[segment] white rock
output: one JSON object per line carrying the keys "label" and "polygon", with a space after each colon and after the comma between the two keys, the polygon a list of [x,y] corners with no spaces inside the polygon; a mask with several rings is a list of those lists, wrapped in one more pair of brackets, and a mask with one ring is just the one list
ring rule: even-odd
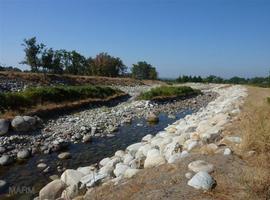
{"label": "white rock", "polygon": [[198,161],[194,161],[190,163],[189,162],[188,168],[193,171],[195,172],[204,171],[209,173],[213,171],[214,170],[214,166],[211,164],[205,161],[201,160],[196,160]]}
{"label": "white rock", "polygon": [[123,161],[124,164],[128,165],[134,158],[135,157],[131,156],[128,152],[128,154],[125,154]]}
{"label": "white rock", "polygon": [[137,155],[141,153],[143,156],[147,156],[148,151],[154,148],[152,146],[151,144],[146,144],[142,146],[141,146],[138,150],[135,156],[135,158],[136,156],[137,158],[141,156]]}
{"label": "white rock", "polygon": [[106,175],[111,176],[113,173],[114,167],[112,165],[108,164],[99,169],[99,173],[102,174],[108,174]]}
{"label": "white rock", "polygon": [[158,166],[163,164],[167,162],[166,161],[163,155],[160,154],[159,150],[155,149],[151,149],[153,150],[148,151],[146,159],[144,163],[144,168],[148,168]]}
{"label": "white rock", "polygon": [[135,156],[136,153],[141,146],[143,146],[143,143],[136,143],[134,144],[133,144],[129,146],[126,148],[129,153],[133,156]]}
{"label": "white rock", "polygon": [[138,169],[132,169],[130,168],[126,170],[124,174],[124,178],[130,178],[136,175],[140,170]]}
{"label": "white rock", "polygon": [[168,158],[168,163],[171,164],[175,163],[181,160],[181,155],[182,154],[179,153],[171,155],[169,159]]}
{"label": "white rock", "polygon": [[119,157],[114,157],[105,165],[109,165],[115,167],[116,164],[120,162],[121,162],[121,158]]}
{"label": "white rock", "polygon": [[125,153],[123,150],[119,150],[115,152],[115,156],[117,156],[121,158],[122,159],[124,157]]}
{"label": "white rock", "polygon": [[105,174],[101,174],[93,172],[81,178],[80,181],[83,185],[86,185],[86,187],[92,187],[96,184],[108,176]]}
{"label": "white rock", "polygon": [[147,135],[142,138],[142,142],[150,142],[153,137],[153,135],[149,134]]}
{"label": "white rock", "polygon": [[40,200],[51,199],[56,199],[60,197],[62,192],[66,187],[65,183],[62,181],[58,179],[51,182],[42,188],[39,193],[39,198]]}
{"label": "white rock", "polygon": [[188,181],[188,185],[197,189],[208,190],[210,190],[216,183],[214,179],[206,172],[202,171],[201,171],[196,174]]}
{"label": "white rock", "polygon": [[110,160],[111,162],[111,159],[107,157],[107,158],[102,159],[99,163],[100,166],[105,166]]}
{"label": "white rock", "polygon": [[232,152],[230,148],[225,148],[224,151],[224,155],[230,155]]}
{"label": "white rock", "polygon": [[129,167],[129,166],[122,163],[118,163],[117,165],[116,163],[116,166],[113,172],[117,178],[118,177],[124,175],[125,171],[130,168]]}
{"label": "white rock", "polygon": [[84,174],[85,175],[90,174],[94,169],[95,168],[91,166],[87,166],[85,167],[81,167],[77,168],[77,172],[78,171]]}
{"label": "white rock", "polygon": [[181,154],[181,158],[184,158],[189,156],[189,153],[186,151],[182,151]]}
{"label": "white rock", "polygon": [[76,170],[70,169],[66,169],[68,170],[65,170],[63,174],[61,176],[61,180],[68,186],[78,184],[80,180],[83,176],[85,176],[84,174]]}

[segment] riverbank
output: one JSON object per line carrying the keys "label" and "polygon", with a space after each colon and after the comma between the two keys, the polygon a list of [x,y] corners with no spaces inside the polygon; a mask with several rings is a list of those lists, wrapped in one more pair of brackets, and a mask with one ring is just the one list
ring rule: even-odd
{"label": "riverbank", "polygon": [[[223,151],[227,153],[230,152],[227,148],[217,146],[214,142],[221,136],[220,134],[225,124],[229,123],[239,111],[239,105],[241,105],[246,94],[245,88],[238,86],[229,87],[221,85],[214,87],[212,91],[217,92],[220,96],[212,102],[195,114],[189,115],[167,127],[164,131],[159,132],[156,136],[149,135],[143,138],[141,142],[130,146],[124,151],[117,151],[114,157],[104,159],[99,163],[99,167],[88,171],[88,175],[83,175],[77,176],[82,172],[74,170],[67,170],[62,174],[61,179],[58,183],[64,183],[65,187],[60,187],[63,190],[62,195],[74,195],[74,197],[80,194],[81,190],[76,190],[71,193],[69,192],[74,186],[69,180],[74,176],[82,178],[76,179],[75,185],[79,183],[84,185],[89,189],[84,198],[89,199],[100,197],[97,199],[115,199],[120,197],[123,199],[130,199],[130,195],[135,193],[126,192],[126,196],[122,196],[123,193],[118,190],[128,191],[124,189],[130,184],[125,184],[128,177],[133,177],[137,173],[144,173],[143,168],[150,168],[168,163],[176,163],[193,154],[195,150],[204,151],[212,148],[223,155]],[[51,185],[56,184],[57,180],[40,191],[40,196],[46,195],[46,192]],[[92,187],[102,181],[102,187],[92,189]],[[237,137],[232,137],[233,139],[237,140]],[[108,188],[107,192],[103,189]],[[105,195],[102,195],[102,190]],[[118,186],[112,186],[116,184]]]}

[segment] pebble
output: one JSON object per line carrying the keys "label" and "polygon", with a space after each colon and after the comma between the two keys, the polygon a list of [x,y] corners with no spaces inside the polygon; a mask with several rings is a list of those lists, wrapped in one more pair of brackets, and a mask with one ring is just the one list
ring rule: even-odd
{"label": "pebble", "polygon": [[42,170],[46,168],[47,166],[48,165],[44,163],[40,163],[37,165],[37,169],[38,168]]}
{"label": "pebble", "polygon": [[230,148],[225,148],[224,151],[224,155],[230,155],[232,152]]}

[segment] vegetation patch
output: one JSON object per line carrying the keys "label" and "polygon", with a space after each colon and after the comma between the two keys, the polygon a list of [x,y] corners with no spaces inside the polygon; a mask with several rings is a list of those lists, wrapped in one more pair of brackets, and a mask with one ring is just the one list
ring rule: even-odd
{"label": "vegetation patch", "polygon": [[190,87],[184,86],[178,86],[180,87],[172,86],[162,86],[160,87],[154,88],[149,91],[142,93],[139,95],[138,99],[143,100],[148,100],[159,101],[175,99],[180,98],[184,98],[195,95],[201,94],[201,91],[199,90],[194,89]]}
{"label": "vegetation patch", "polygon": [[0,93],[0,109],[2,113],[8,110],[22,110],[28,108],[32,108],[39,105],[43,105],[52,103],[57,104],[65,102],[71,102],[83,100],[88,99],[103,99],[107,98],[111,96],[123,94],[123,92],[119,90],[108,87],[94,86],[56,86],[52,87],[43,87],[29,88],[24,91],[20,92],[16,92]]}

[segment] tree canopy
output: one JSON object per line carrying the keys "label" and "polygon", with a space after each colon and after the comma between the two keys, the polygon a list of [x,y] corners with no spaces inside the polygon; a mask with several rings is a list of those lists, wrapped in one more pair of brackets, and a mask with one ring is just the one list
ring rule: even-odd
{"label": "tree canopy", "polygon": [[150,79],[154,80],[157,79],[158,75],[156,68],[144,61],[141,61],[136,64],[133,64],[133,67],[131,69],[131,74],[133,78],[140,79]]}

